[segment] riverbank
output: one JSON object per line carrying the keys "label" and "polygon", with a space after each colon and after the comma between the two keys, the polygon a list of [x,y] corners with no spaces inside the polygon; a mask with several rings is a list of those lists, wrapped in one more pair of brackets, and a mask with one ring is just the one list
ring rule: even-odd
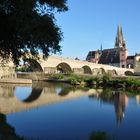
{"label": "riverbank", "polygon": [[46,81],[50,82],[65,82],[70,84],[74,86],[86,87],[95,88],[100,88],[98,87],[105,88],[109,87],[116,88],[120,88],[132,91],[135,91],[140,92],[140,78],[138,77],[132,77],[128,76],[120,77],[112,77],[112,75],[108,74],[100,75],[96,76],[84,75],[65,74],[54,74],[50,76]]}
{"label": "riverbank", "polygon": [[30,79],[26,79],[12,78],[3,78],[5,79],[0,79],[0,83],[4,83],[15,84],[32,84],[32,80]]}
{"label": "riverbank", "polygon": [[[90,75],[85,75],[67,74],[43,74],[43,75],[39,73],[33,73],[33,74],[29,76],[29,74],[21,74],[22,77],[18,77],[17,79],[2,79],[1,78],[0,83],[6,83],[27,84],[31,84],[33,80],[34,81],[39,81],[54,82],[67,83],[73,86],[81,87],[96,88],[119,88],[127,90],[139,92],[140,94],[140,77],[134,76],[121,76],[123,77],[114,76],[110,75],[112,74],[106,73],[103,75],[92,76]],[[25,79],[28,78],[30,79]]]}

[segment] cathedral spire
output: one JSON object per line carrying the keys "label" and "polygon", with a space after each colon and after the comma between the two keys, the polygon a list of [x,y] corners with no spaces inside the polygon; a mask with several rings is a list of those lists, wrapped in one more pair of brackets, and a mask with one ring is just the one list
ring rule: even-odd
{"label": "cathedral spire", "polygon": [[103,48],[101,43],[100,50],[102,53]]}
{"label": "cathedral spire", "polygon": [[118,48],[125,48],[126,46],[125,41],[123,35],[122,28],[120,24],[117,29],[117,34],[115,42],[115,47]]}

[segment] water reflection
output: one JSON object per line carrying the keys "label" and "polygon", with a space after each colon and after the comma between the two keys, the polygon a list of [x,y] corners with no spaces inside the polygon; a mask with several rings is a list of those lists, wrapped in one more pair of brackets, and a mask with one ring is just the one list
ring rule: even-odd
{"label": "water reflection", "polygon": [[140,105],[140,95],[136,95],[136,101],[137,105]]}
{"label": "water reflection", "polygon": [[[119,134],[123,131],[126,135],[125,130],[120,128],[125,127],[131,123],[131,127],[132,125],[130,116],[127,114],[129,116],[130,120],[127,121],[127,125],[123,125],[122,121],[129,119],[125,116],[127,109],[128,103],[128,94],[125,92],[119,90],[115,91],[108,89],[76,89],[68,85],[64,84],[42,83],[35,83],[31,86],[7,85],[1,85],[0,88],[0,140],[1,140],[1,136],[6,139],[5,136],[8,135],[12,140],[12,136],[16,139],[23,139],[17,135],[28,137],[26,138],[42,138],[46,139],[46,134],[48,139],[54,140],[58,138],[59,140],[66,139],[81,139],[85,140],[90,139],[101,138],[108,139],[108,135],[109,136],[115,135],[112,128],[114,128],[114,131],[120,130]],[[139,104],[140,99],[139,95],[133,96],[133,100],[129,98],[129,102],[131,102]],[[117,125],[113,125],[115,121]],[[102,109],[99,104],[99,102],[102,106]],[[78,100],[71,100],[76,98]],[[15,113],[19,111],[21,113]],[[8,121],[6,121],[6,116]],[[69,100],[69,102],[65,101]],[[54,136],[56,133],[56,137]],[[21,121],[24,120],[25,122]],[[15,128],[14,130],[13,125]],[[116,121],[113,120],[116,119]],[[27,131],[30,130],[30,132]]]}
{"label": "water reflection", "polygon": [[[22,86],[22,91],[20,86],[17,86],[14,91],[13,94],[18,98],[16,99],[23,101],[27,99],[31,94],[32,91],[32,87],[30,86]],[[14,93],[15,93],[16,94],[14,94]]]}
{"label": "water reflection", "polygon": [[114,104],[116,116],[117,126],[119,127],[122,121],[122,120],[125,116],[125,108],[127,107],[128,103],[128,96],[124,93],[120,92],[116,92],[113,94],[114,98]]}
{"label": "water reflection", "polygon": [[[52,104],[65,101],[66,100],[68,100],[80,97],[80,96],[84,96],[94,94],[96,94],[101,91],[99,90],[92,89],[84,90],[80,89],[76,90],[72,87],[68,85],[64,84],[43,83],[38,82],[40,83],[34,83],[31,88],[31,86],[23,85],[24,86],[18,85],[8,85],[10,86],[5,85],[1,85],[0,88],[1,92],[0,105],[0,109],[3,114],[8,114],[10,113],[22,111],[34,108],[38,108],[40,106]],[[8,101],[7,99],[8,97]]]}
{"label": "water reflection", "polygon": [[[11,126],[11,125],[7,123],[6,115],[0,113],[0,140],[36,140],[34,139],[38,140],[42,140],[38,138],[27,138],[23,136],[19,136],[16,132],[15,128]],[[110,137],[106,132],[97,131],[93,131],[95,132],[92,132],[89,138],[89,140],[114,140],[111,138]]]}
{"label": "water reflection", "polygon": [[10,98],[14,97],[14,94],[15,86],[3,84],[1,85],[0,86],[0,97],[5,98]]}
{"label": "water reflection", "polygon": [[0,113],[0,140],[23,140],[23,137],[18,136],[16,133],[14,128],[7,123],[6,116],[5,115]]}
{"label": "water reflection", "polygon": [[118,127],[119,127],[122,121],[125,116],[125,108],[127,107],[128,103],[128,98],[127,93],[120,91],[115,91],[108,89],[104,89],[102,93],[100,94],[97,95],[99,96],[92,95],[88,97],[92,98],[96,98],[95,97],[99,99],[100,101],[100,103],[109,103],[114,105],[115,110],[116,122]]}
{"label": "water reflection", "polygon": [[31,93],[30,96],[27,96],[29,97],[24,100],[23,101],[23,102],[30,103],[37,100],[41,95],[42,91],[42,89],[37,88],[33,88]]}
{"label": "water reflection", "polygon": [[114,138],[110,138],[108,134],[105,132],[99,131],[96,131],[92,132],[92,133],[89,139],[90,140],[114,140]]}
{"label": "water reflection", "polygon": [[[70,86],[63,84],[43,83],[35,83],[31,86],[24,86],[8,85],[10,86],[5,85],[1,85],[0,88],[0,97],[1,95],[0,102],[0,110],[7,114],[8,113],[25,110],[28,109],[33,108],[44,105],[45,104],[51,104],[55,103],[74,98],[82,96],[86,93],[89,94],[90,99],[91,98],[96,98],[100,100],[100,103],[109,103],[114,105],[115,111],[116,121],[118,128],[121,123],[125,115],[125,109],[128,103],[128,97],[126,93],[119,91],[113,91],[109,89],[100,90],[94,90],[90,89],[86,90],[76,90],[74,89]],[[136,100],[138,104],[139,102],[139,96],[136,96]],[[10,98],[9,99],[9,100],[6,99]],[[28,102],[28,107],[27,105]]]}

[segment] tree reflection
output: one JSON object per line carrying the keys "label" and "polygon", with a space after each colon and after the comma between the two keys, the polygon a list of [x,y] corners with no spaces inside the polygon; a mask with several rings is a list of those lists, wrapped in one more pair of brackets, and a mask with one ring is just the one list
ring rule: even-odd
{"label": "tree reflection", "polygon": [[106,133],[104,132],[93,132],[91,135],[89,140],[108,140],[108,137]]}
{"label": "tree reflection", "polygon": [[21,137],[16,134],[15,129],[6,122],[6,116],[5,115],[0,113],[0,140],[25,140],[25,138]]}
{"label": "tree reflection", "polygon": [[90,136],[89,140],[115,140],[115,139],[109,136],[106,132],[102,131],[96,131],[92,132],[92,134]]}

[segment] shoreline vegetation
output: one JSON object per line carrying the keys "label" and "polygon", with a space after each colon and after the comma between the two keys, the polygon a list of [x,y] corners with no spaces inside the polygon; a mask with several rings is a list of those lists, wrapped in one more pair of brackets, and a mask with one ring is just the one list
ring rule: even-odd
{"label": "shoreline vegetation", "polygon": [[94,76],[88,75],[84,75],[66,74],[54,74],[50,75],[50,76],[47,81],[51,82],[62,82],[67,83],[73,86],[83,87],[96,88],[119,88],[128,91],[133,91],[137,93],[140,93],[140,79],[137,77],[132,76],[122,77],[116,77],[118,76],[113,77],[111,74],[107,73],[106,73],[103,75]]}

